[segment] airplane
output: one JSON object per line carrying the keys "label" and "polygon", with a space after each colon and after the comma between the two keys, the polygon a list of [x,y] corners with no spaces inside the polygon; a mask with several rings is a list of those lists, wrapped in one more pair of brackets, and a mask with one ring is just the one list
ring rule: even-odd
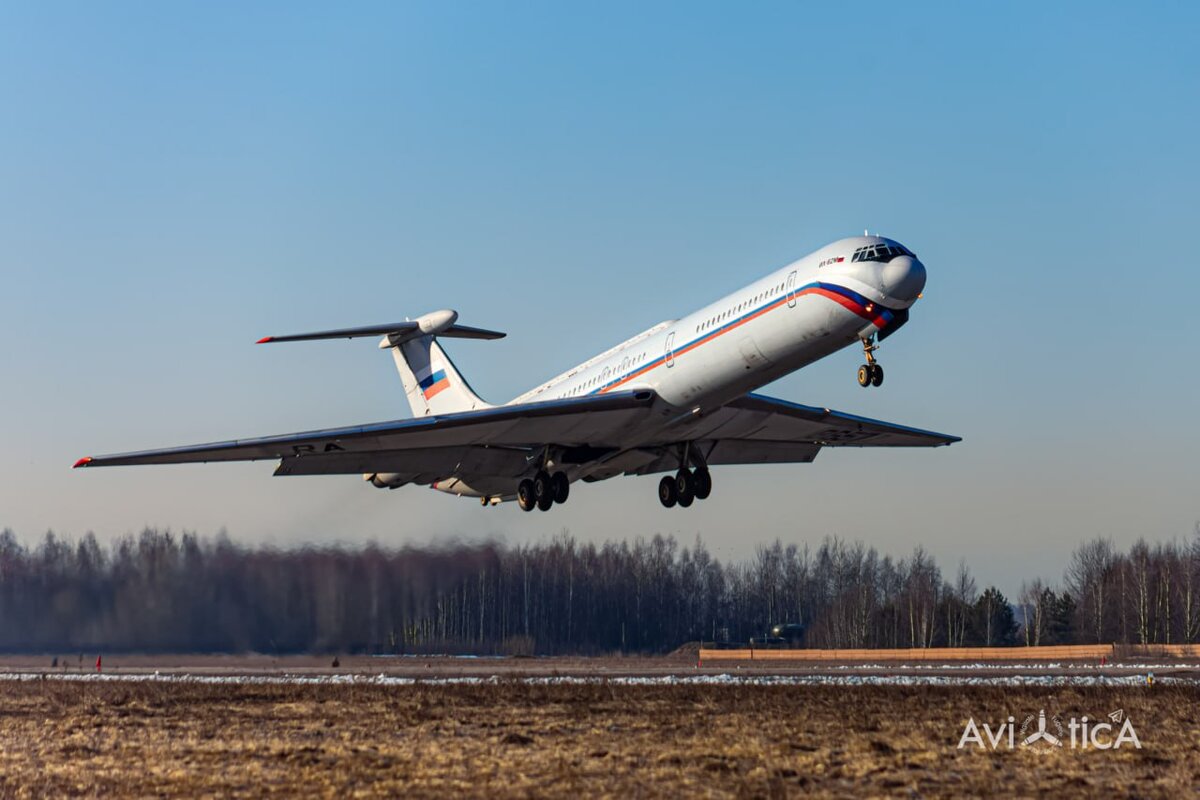
{"label": "airplane", "polygon": [[891,238],[868,235],[838,240],[684,317],[661,322],[499,406],[486,403],[473,391],[439,343],[446,338],[499,339],[505,333],[458,324],[455,310],[440,310],[403,322],[262,338],[259,344],[379,336],[378,348],[391,352],[413,414],[412,418],[348,427],[78,459],[74,467],[277,459],[276,475],[359,474],[374,487],[392,489],[415,483],[457,496],[478,498],[485,507],[514,499],[523,511],[547,510],[567,501],[572,483],[601,481],[618,476],[661,474],[657,496],[664,507],[687,507],[710,496],[713,484],[710,467],[739,464],[808,463],[825,447],[933,447],[962,441],[957,437],[768,397],[753,390],[849,346],[860,344],[865,358],[856,375],[860,387],[880,387],[885,374],[875,354],[881,342],[905,325],[926,284],[926,268],[911,250]]}

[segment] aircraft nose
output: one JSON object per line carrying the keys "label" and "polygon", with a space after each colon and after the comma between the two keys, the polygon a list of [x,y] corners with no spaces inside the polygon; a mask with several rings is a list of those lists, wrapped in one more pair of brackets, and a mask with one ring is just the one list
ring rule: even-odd
{"label": "aircraft nose", "polygon": [[926,280],[926,272],[922,263],[914,258],[902,255],[893,258],[885,264],[880,276],[883,292],[890,297],[903,302],[915,301],[924,288]]}

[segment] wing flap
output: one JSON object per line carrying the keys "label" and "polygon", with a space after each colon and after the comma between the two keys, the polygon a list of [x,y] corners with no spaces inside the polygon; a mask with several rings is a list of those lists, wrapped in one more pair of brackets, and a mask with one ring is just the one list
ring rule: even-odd
{"label": "wing flap", "polygon": [[[406,450],[387,450],[284,457],[274,473],[281,476],[384,473],[404,475],[410,482],[425,483],[448,476],[465,475],[518,476],[525,469],[530,450],[479,446],[462,447],[421,448]],[[422,475],[433,476],[425,481],[417,480]]]}
{"label": "wing flap", "polygon": [[[820,445],[804,442],[722,439],[717,441],[703,440],[691,442],[708,466],[798,463],[811,463],[820,450]],[[650,455],[646,455],[642,461],[627,466],[621,461],[614,462],[628,475],[646,475],[676,471],[679,467],[679,454],[675,448],[663,448]],[[605,475],[616,474],[609,464]],[[651,451],[640,451],[645,455]]]}
{"label": "wing flap", "polygon": [[820,449],[819,445],[807,443],[747,440],[722,440],[716,442],[707,458],[707,464],[715,465],[789,463],[809,463],[813,461]]}

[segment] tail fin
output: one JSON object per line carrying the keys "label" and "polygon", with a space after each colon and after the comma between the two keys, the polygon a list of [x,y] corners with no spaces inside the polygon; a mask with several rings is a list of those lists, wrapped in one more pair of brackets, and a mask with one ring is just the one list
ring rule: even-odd
{"label": "tail fin", "polygon": [[459,372],[433,335],[428,335],[405,341],[392,347],[392,354],[414,416],[433,415],[493,407],[477,396]]}
{"label": "tail fin", "polygon": [[391,349],[414,415],[421,416],[487,408],[492,408],[473,392],[436,340],[436,336],[477,339],[497,339],[505,336],[501,332],[457,324],[458,312],[447,309],[430,313],[416,319],[403,322],[281,336],[270,336],[260,339],[259,343],[299,341],[384,335],[379,345],[380,349]]}

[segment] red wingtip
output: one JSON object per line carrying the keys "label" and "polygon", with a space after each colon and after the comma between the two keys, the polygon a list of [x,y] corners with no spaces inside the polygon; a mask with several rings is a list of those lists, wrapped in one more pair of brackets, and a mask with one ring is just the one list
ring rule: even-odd
{"label": "red wingtip", "polygon": [[258,344],[267,343],[272,341],[273,337],[267,336],[260,339],[255,342]]}
{"label": "red wingtip", "polygon": [[87,465],[93,460],[92,457],[83,457],[78,460],[73,466],[73,468],[79,468]]}

